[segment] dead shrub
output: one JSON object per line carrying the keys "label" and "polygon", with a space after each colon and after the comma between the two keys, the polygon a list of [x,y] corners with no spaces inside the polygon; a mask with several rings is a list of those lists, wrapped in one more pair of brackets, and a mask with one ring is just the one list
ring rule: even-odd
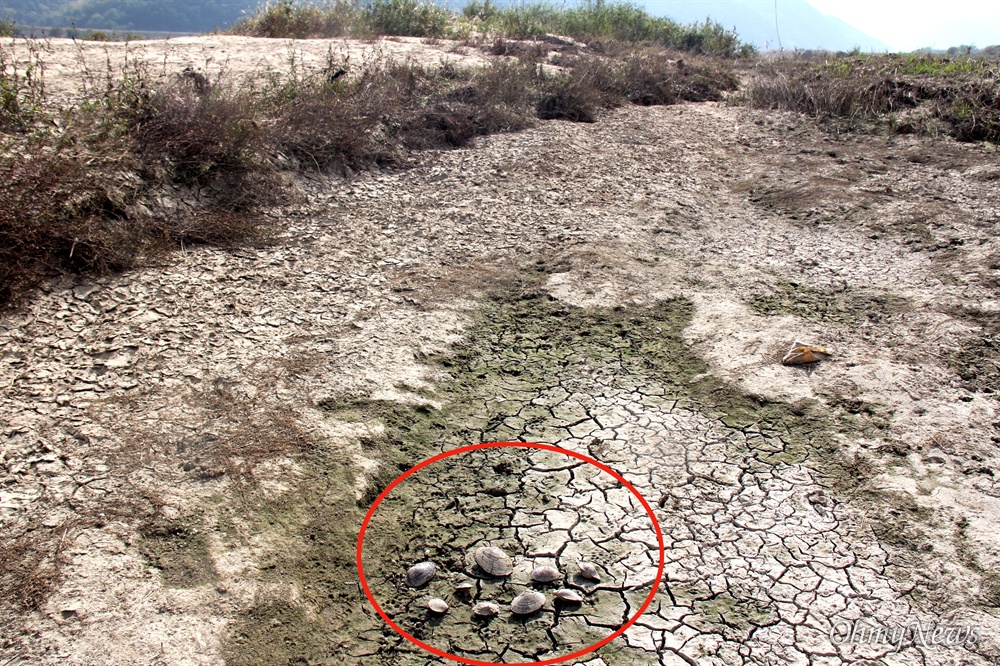
{"label": "dead shrub", "polygon": [[382,71],[367,71],[353,81],[311,81],[301,84],[288,99],[273,99],[268,102],[272,119],[271,139],[278,150],[297,159],[302,168],[321,170],[337,166],[347,166],[358,169],[377,164],[387,164],[396,161],[395,151],[379,135],[382,116],[391,113],[400,103],[396,86],[389,86]]}
{"label": "dead shrub", "polygon": [[796,58],[756,67],[748,87],[733,101],[757,108],[790,110],[826,120],[847,120],[849,127],[884,126],[896,133],[948,134],[962,141],[1000,141],[1000,92],[996,86],[997,66],[987,60],[938,58],[912,55],[832,57],[818,62],[814,59]]}
{"label": "dead shrub", "polygon": [[820,76],[804,76],[792,77],[780,72],[771,77],[756,77],[747,88],[745,98],[751,107],[791,110],[818,117],[831,117],[855,119],[870,119],[898,108],[915,105],[895,81],[879,78],[840,79]]}
{"label": "dead shrub", "polygon": [[207,85],[191,77],[182,77],[176,83],[157,92],[146,106],[137,112],[131,123],[131,131],[135,140],[135,148],[145,163],[164,163],[171,169],[171,180],[177,184],[198,187],[209,184],[219,174],[233,175],[262,169],[265,138],[259,124],[255,108],[248,95]]}
{"label": "dead shrub", "polygon": [[537,60],[541,60],[545,59],[549,52],[549,46],[545,43],[539,40],[519,41],[521,40],[507,40],[502,37],[498,37],[490,44],[483,47],[485,52],[495,56],[508,56],[527,59]]}
{"label": "dead shrub", "polygon": [[954,93],[951,100],[936,102],[934,109],[936,116],[947,123],[951,129],[952,136],[961,141],[987,141],[1000,144],[1000,87],[994,87],[966,85]]}
{"label": "dead shrub", "polygon": [[29,610],[38,608],[48,596],[59,575],[59,557],[61,553],[62,540],[53,540],[52,534],[35,534],[31,532],[26,532],[17,538],[7,539],[0,546],[0,598],[20,610]]}
{"label": "dead shrub", "polygon": [[406,148],[419,149],[442,147],[464,147],[479,133],[474,116],[460,107],[456,108],[445,104],[437,104],[434,108],[417,112],[401,125],[401,135]]}
{"label": "dead shrub", "polygon": [[35,156],[21,159],[9,157],[0,161],[0,301],[7,303],[17,302],[44,277],[58,272],[107,271],[120,270],[132,267],[138,257],[154,249],[164,238],[153,222],[136,213],[134,207],[143,186],[125,146],[117,143],[117,151],[107,147],[106,152],[44,150]]}
{"label": "dead shrub", "polygon": [[578,79],[565,79],[554,86],[553,90],[543,97],[539,102],[537,108],[538,117],[542,119],[560,119],[575,122],[596,122],[596,113],[601,100],[600,92],[585,81]]}
{"label": "dead shrub", "polygon": [[623,85],[621,93],[629,102],[645,106],[674,104],[680,101],[719,101],[725,92],[734,91],[738,86],[738,80],[727,67],[708,61],[696,60],[686,61],[680,58],[671,58],[669,53],[641,52],[633,55],[626,56],[619,75]]}

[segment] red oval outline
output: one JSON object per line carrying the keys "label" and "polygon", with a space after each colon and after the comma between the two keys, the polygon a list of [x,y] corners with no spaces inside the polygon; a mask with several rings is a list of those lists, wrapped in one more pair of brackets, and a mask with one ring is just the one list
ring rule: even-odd
{"label": "red oval outline", "polygon": [[400,475],[385,488],[370,507],[362,523],[357,542],[356,561],[362,589],[373,606],[386,623],[404,638],[428,652],[437,656],[471,666],[496,666],[496,663],[465,658],[445,652],[419,640],[394,623],[378,604],[369,588],[364,572],[362,558],[364,537],[372,517],[380,504],[397,485],[414,473],[434,463],[452,456],[476,450],[492,448],[518,447],[551,451],[579,459],[611,475],[637,498],[650,517],[658,542],[658,567],[656,579],[647,598],[635,614],[619,629],[609,636],[590,646],[565,656],[540,661],[522,662],[512,662],[506,666],[530,665],[535,666],[546,666],[558,664],[589,654],[609,643],[629,629],[649,607],[656,596],[663,577],[665,565],[665,545],[661,528],[649,503],[624,477],[606,465],[586,455],[552,445],[527,442],[493,442],[465,446],[438,454],[421,462]]}

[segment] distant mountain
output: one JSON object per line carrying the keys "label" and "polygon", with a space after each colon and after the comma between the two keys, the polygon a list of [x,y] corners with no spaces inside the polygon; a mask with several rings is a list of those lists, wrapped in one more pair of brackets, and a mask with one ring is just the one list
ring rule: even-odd
{"label": "distant mountain", "polygon": [[258,0],[212,0],[208,2],[189,0],[1,0],[0,5],[0,19],[11,20],[22,26],[75,26],[89,29],[140,30],[186,32],[204,32],[227,26],[240,17],[243,11],[255,8]]}
{"label": "distant mountain", "polygon": [[779,44],[785,49],[824,49],[834,51],[849,51],[857,47],[864,51],[888,51],[890,47],[837,18],[825,15],[803,0],[777,0],[777,31],[775,23],[775,4],[773,0],[646,0],[643,4],[651,14],[666,17],[682,23],[700,22],[709,17],[726,28],[735,30],[743,41],[752,43],[760,49],[779,49]]}
{"label": "distant mountain", "polygon": [[[230,25],[246,11],[252,11],[260,0],[0,0],[0,19],[12,20],[20,26],[76,26],[82,29],[110,29],[125,31],[205,32]],[[702,22],[708,17],[728,28],[735,28],[741,39],[763,49],[778,49],[773,0],[645,0],[645,8],[653,15],[664,16],[682,23]],[[804,0],[778,0],[778,23],[782,46],[786,49],[809,49],[850,50],[857,46],[864,50],[888,50],[887,46],[836,18],[823,15]],[[447,6],[458,8],[465,4],[465,0],[438,0]],[[535,1],[533,0],[493,0],[499,5]]]}

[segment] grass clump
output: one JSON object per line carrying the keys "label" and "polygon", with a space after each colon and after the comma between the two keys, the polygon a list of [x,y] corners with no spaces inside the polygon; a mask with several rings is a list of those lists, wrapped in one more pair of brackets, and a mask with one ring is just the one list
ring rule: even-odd
{"label": "grass clump", "polygon": [[738,101],[751,107],[795,111],[826,120],[846,121],[850,127],[883,126],[900,133],[947,133],[959,140],[1000,142],[1000,63],[996,59],[972,57],[938,57],[925,54],[863,56],[851,54],[826,58],[818,62],[811,58],[795,58],[759,66]]}
{"label": "grass clump", "polygon": [[0,48],[0,131],[25,130],[38,116],[45,98],[44,70],[41,58],[41,46],[36,42],[26,40],[24,44],[26,55],[22,61],[17,41],[13,42],[9,49]]}
{"label": "grass clump", "polygon": [[228,33],[259,37],[303,39],[314,37],[338,37],[348,35],[359,35],[363,32],[362,11],[358,4],[349,0],[338,0],[323,6],[313,4],[295,3],[290,0],[284,0],[261,6],[253,13],[235,22],[229,29]]}
{"label": "grass clump", "polygon": [[711,21],[685,26],[667,19],[653,16],[637,5],[626,3],[588,2],[582,5],[568,8],[542,2],[501,7],[488,0],[467,3],[460,14],[429,0],[335,0],[325,3],[282,1],[265,5],[230,27],[230,33],[266,37],[291,38],[392,35],[437,38],[467,38],[473,31],[499,39],[521,40],[556,34],[590,43],[614,41],[632,44],[649,44],[693,53],[732,57],[753,55],[753,47],[740,41],[736,34]]}
{"label": "grass clump", "polygon": [[715,55],[725,57],[748,56],[754,53],[753,47],[740,41],[735,33],[724,29],[720,24],[708,21],[685,26],[668,19],[651,15],[640,6],[627,3],[608,3],[593,1],[575,7],[565,8],[547,3],[536,3],[497,8],[489,2],[466,5],[466,16],[478,19],[483,31],[512,39],[529,39],[548,34],[561,35],[585,42],[612,41],[655,45],[691,53]]}
{"label": "grass clump", "polygon": [[172,184],[191,187],[213,187],[221,197],[220,204],[235,212],[248,210],[257,203],[257,197],[247,181],[267,170],[262,151],[265,140],[254,103],[247,92],[238,90],[220,90],[210,85],[204,77],[180,76],[176,82],[158,90],[144,103],[128,115],[128,131],[133,147],[144,165],[154,165]]}
{"label": "grass clump", "polygon": [[372,0],[364,6],[364,17],[365,27],[375,35],[413,36],[420,37],[443,37],[451,34],[451,27],[456,15],[436,3],[419,0]]}

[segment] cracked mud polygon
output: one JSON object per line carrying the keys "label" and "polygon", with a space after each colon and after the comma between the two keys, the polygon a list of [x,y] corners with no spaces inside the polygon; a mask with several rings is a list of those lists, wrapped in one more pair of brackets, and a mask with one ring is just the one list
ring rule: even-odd
{"label": "cracked mud polygon", "polygon": [[[364,567],[375,601],[405,633],[441,652],[483,662],[521,663],[555,659],[594,648],[639,614],[642,603],[652,597],[660,564],[658,538],[646,509],[617,478],[584,460],[548,449],[511,447],[468,450],[437,461],[397,484],[377,508],[367,530]],[[512,556],[513,569],[510,573],[485,571],[475,562],[476,550],[493,546]],[[408,585],[403,572],[417,561],[435,563],[437,572],[428,584]],[[543,606],[535,612],[513,613],[512,600],[529,589],[545,595]],[[472,608],[481,602],[494,602],[501,611],[494,617],[477,617]],[[550,581],[533,581],[532,572],[542,567],[556,568],[559,576]],[[437,598],[450,604],[444,613],[430,611],[428,601]],[[576,591],[583,600],[561,600],[554,593],[559,589]],[[581,563],[596,567],[597,575],[581,572]]]}
{"label": "cracked mud polygon", "polygon": [[[380,618],[360,588],[354,548],[365,512],[389,483],[421,460],[471,443],[520,440],[553,444],[594,458],[621,473],[652,505],[666,540],[665,577],[647,611],[620,638],[570,663],[591,666],[984,666],[1000,662],[1000,407],[997,402],[1000,168],[995,147],[937,137],[828,132],[793,114],[700,103],[615,109],[592,125],[547,121],[523,132],[477,138],[474,149],[424,152],[409,169],[340,176],[313,174],[295,181],[303,200],[275,212],[284,231],[267,247],[186,249],[158,265],[106,277],[54,279],[25,309],[0,319],[0,584],[22,596],[0,596],[0,663],[424,666],[448,663],[403,639]],[[645,599],[655,546],[628,496],[579,468],[539,473],[537,454],[509,451],[473,459],[401,491],[372,533],[378,595],[402,625],[437,646],[499,663],[551,658],[612,632]],[[556,564],[585,601],[557,610],[550,587],[539,615],[514,620],[506,603],[529,583],[481,579],[467,564],[468,550],[487,541],[502,545],[520,564]],[[224,61],[249,68],[274,44],[221,36],[147,43],[157,63],[167,50],[179,67]],[[893,628],[919,621],[924,626],[977,627],[979,641],[951,645],[831,640],[842,623]],[[448,590],[457,573],[476,580],[475,595],[499,599],[502,613],[488,623],[469,623],[470,603]],[[829,348],[833,355],[813,368],[787,368],[779,362],[795,339]],[[430,558],[440,566],[436,580],[417,590],[398,585],[408,565]],[[574,580],[577,551],[603,566],[602,590]],[[434,63],[457,45],[385,42]],[[64,59],[63,79],[76,70],[73,51],[54,40],[50,57]],[[421,606],[432,592],[449,602],[448,614],[429,618]],[[100,72],[105,45],[87,44],[81,51]],[[298,45],[320,64],[326,42]]]}

